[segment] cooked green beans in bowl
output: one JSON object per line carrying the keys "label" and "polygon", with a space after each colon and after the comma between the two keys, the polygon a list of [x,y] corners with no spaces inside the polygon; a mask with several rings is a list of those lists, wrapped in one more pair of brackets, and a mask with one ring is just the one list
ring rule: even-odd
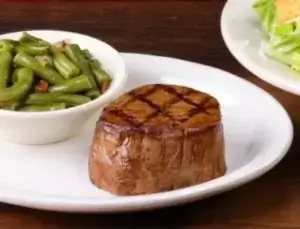
{"label": "cooked green beans in bowl", "polygon": [[118,97],[126,86],[128,75],[125,62],[122,55],[114,48],[104,41],[87,35],[67,31],[49,30],[33,30],[0,34],[0,139],[19,144],[49,144],[66,140],[86,130],[83,125],[89,121],[95,122],[104,107]]}
{"label": "cooked green beans in bowl", "polygon": [[96,59],[89,50],[83,48],[78,44],[74,42],[68,42],[68,37],[64,40],[56,42],[51,42],[39,37],[33,35],[28,32],[22,32],[19,39],[0,39],[0,108],[2,109],[23,112],[40,112],[60,110],[69,108],[87,103],[100,97],[107,91],[111,84],[112,78],[108,72],[103,67],[99,60]]}

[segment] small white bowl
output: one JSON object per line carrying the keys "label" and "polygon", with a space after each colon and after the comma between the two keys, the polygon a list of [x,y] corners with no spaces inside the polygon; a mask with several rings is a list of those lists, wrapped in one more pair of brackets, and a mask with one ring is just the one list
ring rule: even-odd
{"label": "small white bowl", "polygon": [[[23,112],[3,110],[0,109],[0,139],[19,144],[48,144],[65,140],[74,136],[81,130],[81,128],[92,115],[99,111],[107,104],[117,97],[125,85],[127,78],[127,73],[125,63],[120,55],[114,48],[102,41],[85,35],[71,32],[51,30],[34,30],[32,31],[25,31],[33,35],[39,37],[51,42],[56,42],[62,40],[67,40],[78,44],[82,48],[86,48],[102,63],[103,67],[113,78],[110,88],[100,97],[88,103],[67,109],[47,112]],[[6,38],[9,39],[19,39],[21,35],[22,32],[7,33],[0,36],[0,39]]]}

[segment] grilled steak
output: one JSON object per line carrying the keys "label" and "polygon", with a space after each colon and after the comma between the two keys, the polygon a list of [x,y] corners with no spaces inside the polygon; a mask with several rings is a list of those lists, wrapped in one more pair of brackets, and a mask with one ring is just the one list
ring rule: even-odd
{"label": "grilled steak", "polygon": [[205,182],[224,175],[226,171],[226,166],[224,156],[224,140],[220,109],[218,101],[210,95],[182,86],[155,84],[139,87],[121,96],[104,109],[98,121],[96,126],[89,159],[89,171],[91,182],[98,187],[117,195],[129,195],[146,194],[177,189]]}

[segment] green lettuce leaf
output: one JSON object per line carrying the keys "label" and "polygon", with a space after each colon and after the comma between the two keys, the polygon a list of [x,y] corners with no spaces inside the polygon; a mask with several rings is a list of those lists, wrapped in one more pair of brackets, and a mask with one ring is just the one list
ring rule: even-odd
{"label": "green lettuce leaf", "polygon": [[300,33],[295,33],[288,36],[287,36],[279,40],[271,42],[273,47],[274,48],[278,51],[284,53],[289,53],[296,49],[298,49],[300,46]]}
{"label": "green lettuce leaf", "polygon": [[254,3],[252,7],[257,13],[262,24],[262,26],[265,32],[267,32],[270,37],[271,40],[276,39],[279,37],[283,37],[287,36],[291,34],[295,31],[296,27],[296,25],[294,22],[285,24],[281,24],[277,22],[276,17],[276,7],[274,3],[274,0],[259,0]]}
{"label": "green lettuce leaf", "polygon": [[292,59],[291,68],[296,71],[299,72],[300,72],[300,52],[299,52],[300,50],[297,50],[299,51],[293,53],[292,55]]}
{"label": "green lettuce leaf", "polygon": [[256,11],[259,16],[261,23],[262,21],[263,28],[267,33],[271,32],[272,28],[273,25],[276,19],[276,8],[273,0],[259,0],[255,2],[252,7]]}
{"label": "green lettuce leaf", "polygon": [[288,65],[292,65],[293,62],[292,57],[292,56],[288,54],[282,53],[273,48],[268,42],[264,42],[264,40],[261,44],[261,51],[268,57],[275,60],[285,64]]}
{"label": "green lettuce leaf", "polygon": [[294,71],[300,72],[300,21],[298,20],[288,23],[279,23],[276,18],[276,7],[273,0],[257,0],[252,6],[256,13],[257,13],[262,25],[263,32],[265,32],[268,36],[268,40],[266,41],[263,40],[261,44],[261,51],[268,57],[291,67]]}

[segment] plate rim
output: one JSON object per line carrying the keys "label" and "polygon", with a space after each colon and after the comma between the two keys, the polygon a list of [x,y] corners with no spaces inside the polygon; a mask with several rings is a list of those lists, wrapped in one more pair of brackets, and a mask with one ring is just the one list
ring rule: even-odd
{"label": "plate rim", "polygon": [[[152,58],[165,59],[169,61],[179,61],[184,63],[202,67],[225,74],[257,90],[272,100],[284,117],[283,122],[286,122],[286,128],[290,134],[284,136],[285,140],[284,146],[269,163],[262,163],[260,167],[255,168],[251,167],[252,161],[224,177],[218,178],[210,182],[186,188],[163,193],[159,193],[139,196],[110,198],[103,200],[95,201],[95,198],[76,199],[63,197],[38,195],[24,194],[24,190],[20,192],[9,189],[8,191],[0,187],[0,201],[6,203],[37,209],[64,212],[75,212],[79,213],[90,212],[106,213],[145,210],[164,207],[168,207],[191,202],[195,200],[202,199],[201,195],[205,195],[205,198],[235,188],[251,181],[259,177],[269,171],[279,163],[287,153],[291,145],[293,138],[293,127],[292,122],[286,110],[274,97],[264,90],[254,84],[231,73],[214,67],[198,63],[171,57],[136,53],[120,53],[126,63],[126,58]],[[248,173],[245,178],[243,173]]]}
{"label": "plate rim", "polygon": [[[282,90],[296,95],[300,95],[300,84],[297,86],[294,82],[288,83],[283,77],[279,77],[274,73],[272,71],[260,66],[260,65],[254,63],[246,57],[248,56],[240,52],[236,51],[235,48],[234,41],[231,40],[228,30],[226,28],[227,24],[226,21],[230,11],[230,5],[235,4],[235,0],[227,0],[221,12],[220,23],[220,27],[221,35],[226,46],[228,50],[235,59],[240,64],[247,70],[262,80]],[[275,64],[280,64],[279,62]],[[253,0],[248,0],[251,1]]]}

